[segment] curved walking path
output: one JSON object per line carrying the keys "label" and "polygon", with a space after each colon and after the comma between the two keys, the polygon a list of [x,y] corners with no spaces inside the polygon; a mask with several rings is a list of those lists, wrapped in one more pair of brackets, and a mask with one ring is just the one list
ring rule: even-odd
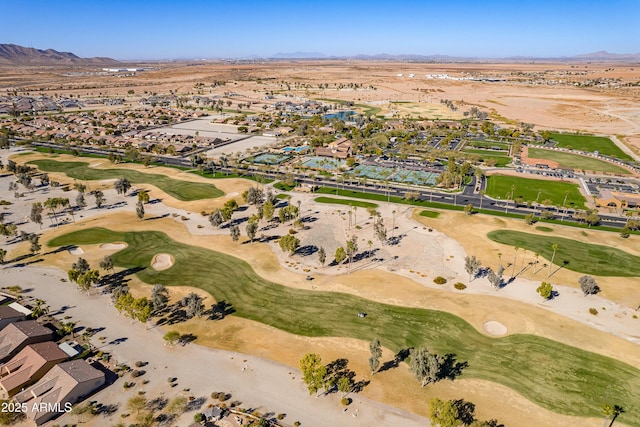
{"label": "curved walking path", "polygon": [[[244,408],[258,408],[263,413],[267,411],[287,414],[285,421],[290,424],[297,420],[304,426],[330,427],[339,426],[391,426],[422,427],[431,425],[427,419],[354,394],[350,395],[354,402],[344,411],[337,394],[317,397],[310,396],[301,380],[299,371],[284,365],[254,356],[208,348],[193,344],[173,348],[165,345],[163,338],[164,331],[159,328],[149,329],[122,316],[111,305],[109,295],[89,295],[79,292],[77,287],[71,283],[61,281],[66,274],[56,269],[31,266],[27,268],[6,268],[0,272],[0,280],[4,283],[20,283],[23,289],[30,289],[26,296],[45,299],[53,315],[62,308],[66,317],[83,327],[104,328],[92,338],[92,343],[102,350],[110,352],[119,363],[125,363],[132,367],[137,360],[149,362],[143,369],[147,372],[141,379],[150,380],[148,385],[138,385],[128,391],[123,391],[122,385],[127,375],[91,398],[104,403],[118,402],[123,410],[129,398],[136,396],[139,390],[145,390],[149,399],[162,392],[169,399],[182,394],[181,390],[188,388],[191,395],[208,398],[213,391],[224,391],[232,394],[232,400],[239,400]],[[120,422],[119,413],[111,417],[96,416],[84,425],[111,425]],[[196,411],[183,414],[172,425],[189,425]],[[77,422],[74,415],[64,415],[55,421],[60,424]],[[173,389],[168,387],[168,377],[177,377],[178,386]],[[101,342],[97,337],[107,337]]]}

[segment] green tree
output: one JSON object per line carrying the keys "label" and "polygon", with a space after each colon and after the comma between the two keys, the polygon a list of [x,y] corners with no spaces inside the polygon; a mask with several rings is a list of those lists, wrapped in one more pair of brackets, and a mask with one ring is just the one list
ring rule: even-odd
{"label": "green tree", "polygon": [[324,248],[322,247],[320,247],[318,251],[318,258],[323,267],[324,266],[326,261],[326,253]]}
{"label": "green tree", "polygon": [[30,220],[35,223],[37,223],[40,227],[41,229],[42,223],[42,213],[44,208],[43,207],[42,203],[38,202],[32,204],[30,215]]}
{"label": "green tree", "polygon": [[166,342],[172,346],[179,340],[181,335],[178,331],[168,331],[163,337],[163,338]]}
{"label": "green tree", "polygon": [[459,418],[458,410],[453,401],[444,401],[434,397],[430,402],[430,414],[429,416],[433,426],[446,427],[456,427],[460,425],[461,421]]}
{"label": "green tree", "polygon": [[438,355],[430,352],[426,347],[419,347],[413,351],[411,358],[410,369],[413,374],[421,383],[422,387],[426,386],[428,383],[435,382],[439,379],[440,375],[441,366],[443,362],[442,358]]}
{"label": "green tree", "polygon": [[136,214],[139,221],[142,220],[145,214],[144,206],[142,201],[138,201],[136,205]]}
{"label": "green tree", "polygon": [[347,254],[344,248],[344,247],[341,246],[336,249],[334,257],[337,264],[341,264],[347,257]]}
{"label": "green tree", "polygon": [[273,217],[275,210],[274,204],[271,201],[267,200],[263,205],[263,217],[266,221],[270,221]]}
{"label": "green tree", "polygon": [[299,363],[300,369],[302,373],[303,380],[307,386],[311,395],[323,387],[325,378],[327,373],[326,368],[321,362],[321,358],[318,354],[308,353],[310,354],[305,354]]}
{"label": "green tree", "polygon": [[100,209],[101,208],[103,207],[105,202],[106,202],[106,199],[103,192],[99,190],[95,190],[93,193],[95,198],[95,202],[96,208]]}
{"label": "green tree", "polygon": [[371,370],[371,374],[373,375],[378,367],[380,362],[379,361],[382,354],[382,350],[380,340],[376,338],[372,340],[369,346],[371,356],[368,361],[369,361],[369,366]]}
{"label": "green tree", "polygon": [[589,295],[596,294],[600,291],[600,289],[595,279],[591,276],[587,275],[582,275],[578,280],[580,286],[582,291],[585,296]]}
{"label": "green tree", "polygon": [[238,226],[236,225],[232,225],[234,226],[229,227],[231,237],[234,242],[239,240],[240,234],[240,230]]}
{"label": "green tree", "polygon": [[100,260],[99,266],[102,270],[109,271],[113,271],[114,269],[114,264],[113,259],[109,256],[105,256],[101,262]]}
{"label": "green tree", "polygon": [[86,207],[87,205],[85,198],[83,193],[78,193],[78,194],[76,197],[76,204],[79,209],[82,209]]}
{"label": "green tree", "polygon": [[546,300],[550,299],[553,293],[553,286],[548,282],[542,282],[541,284],[536,290],[539,294],[542,297]]}
{"label": "green tree", "polygon": [[300,245],[300,240],[291,234],[288,234],[281,237],[279,241],[279,244],[283,252],[289,252],[289,256],[292,256],[299,247]]}
{"label": "green tree", "polygon": [[167,289],[164,285],[160,284],[155,284],[152,289],[151,296],[151,303],[154,311],[158,312],[166,308],[169,300],[169,294]]}
{"label": "green tree", "polygon": [[126,195],[126,194],[129,190],[131,188],[131,184],[129,180],[127,178],[121,177],[123,178],[119,178],[114,184],[114,187],[118,195],[119,194]]}
{"label": "green tree", "polygon": [[139,192],[138,190],[137,196],[138,202],[147,203],[148,203],[150,199],[149,192],[145,190],[140,190]]}
{"label": "green tree", "polygon": [[5,249],[0,249],[0,264],[4,264],[5,263],[5,259],[7,252]]}
{"label": "green tree", "polygon": [[477,259],[475,255],[471,256],[473,257],[466,256],[465,259],[465,270],[469,275],[469,280],[472,281],[472,279],[476,277],[481,267],[481,262]]}
{"label": "green tree", "polygon": [[337,384],[338,391],[342,392],[342,397],[344,397],[349,393],[351,392],[353,386],[352,381],[349,377],[345,376],[343,376],[338,379]]}
{"label": "green tree", "polygon": [[349,268],[351,268],[352,259],[357,252],[358,251],[357,236],[353,234],[352,238],[347,241],[346,248],[346,253],[349,259]]}
{"label": "green tree", "polygon": [[205,308],[203,302],[203,298],[197,294],[192,291],[190,294],[181,300],[181,304],[185,309],[187,318],[200,317],[204,312]]}
{"label": "green tree", "polygon": [[256,235],[256,233],[258,229],[258,223],[255,221],[249,221],[246,227],[247,238],[248,236],[249,238],[252,243]]}
{"label": "green tree", "polygon": [[221,209],[216,209],[209,217],[209,222],[211,223],[213,227],[218,227],[223,223],[225,222],[223,218]]}
{"label": "green tree", "polygon": [[473,204],[470,203],[466,205],[465,204],[464,211],[466,215],[470,215],[473,214],[473,208],[474,210]]}

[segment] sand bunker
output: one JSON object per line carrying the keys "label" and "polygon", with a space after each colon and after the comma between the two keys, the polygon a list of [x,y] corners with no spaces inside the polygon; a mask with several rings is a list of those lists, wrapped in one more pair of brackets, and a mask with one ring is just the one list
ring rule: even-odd
{"label": "sand bunker", "polygon": [[72,255],[82,255],[86,252],[80,247],[72,247],[74,248],[71,248],[67,251]]}
{"label": "sand bunker", "polygon": [[174,263],[173,257],[168,254],[161,253],[154,256],[153,261],[152,259],[151,267],[157,271],[165,270],[171,267]]}
{"label": "sand bunker", "polygon": [[506,326],[499,322],[495,321],[489,321],[485,323],[484,323],[483,327],[485,331],[491,335],[496,336],[502,336],[506,334],[507,330]]}
{"label": "sand bunker", "polygon": [[128,246],[124,243],[106,243],[100,245],[100,248],[104,250],[118,250],[126,248]]}

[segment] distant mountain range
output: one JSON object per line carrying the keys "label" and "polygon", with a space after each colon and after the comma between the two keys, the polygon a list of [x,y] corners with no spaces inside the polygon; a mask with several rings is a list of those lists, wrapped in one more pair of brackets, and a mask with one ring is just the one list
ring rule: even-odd
{"label": "distant mountain range", "polygon": [[523,62],[524,61],[548,61],[552,62],[573,61],[627,62],[640,62],[640,53],[630,54],[621,54],[611,53],[604,51],[599,51],[592,53],[572,56],[550,57],[519,56],[499,58],[463,57],[444,55],[395,54],[388,54],[384,53],[373,55],[360,54],[349,56],[331,56],[320,53],[306,52],[278,53],[274,55],[266,57],[261,57],[257,55],[253,55],[251,59],[263,58],[264,59],[342,59],[365,60],[392,61],[440,62],[450,62],[509,61]]}
{"label": "distant mountain range", "polygon": [[[384,53],[373,55],[331,56],[316,52],[294,52],[284,53],[280,52],[269,56],[255,55],[234,59],[247,60],[284,60],[307,59],[393,61],[428,62],[527,62],[535,61],[556,62],[640,62],[640,53],[630,54],[617,54],[604,51],[573,56],[555,57],[539,57],[519,56],[500,58],[462,57],[443,55],[393,54]],[[0,44],[0,65],[8,65],[89,66],[114,66],[122,63],[113,59],[104,57],[82,58],[70,52],[62,52],[52,49],[43,50],[11,44]]]}
{"label": "distant mountain range", "polygon": [[60,65],[83,65],[87,66],[94,65],[114,65],[120,63],[114,59],[101,57],[87,58],[81,58],[74,54],[69,52],[60,52],[53,49],[44,50],[20,46],[13,44],[0,44],[0,64],[7,65],[47,65],[51,66]]}

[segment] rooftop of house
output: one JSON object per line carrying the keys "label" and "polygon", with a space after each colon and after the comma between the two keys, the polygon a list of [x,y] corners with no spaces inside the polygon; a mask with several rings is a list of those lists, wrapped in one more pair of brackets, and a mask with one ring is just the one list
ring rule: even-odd
{"label": "rooftop of house", "polygon": [[31,339],[41,339],[42,341],[51,339],[52,335],[52,331],[36,322],[35,320],[26,320],[28,321],[15,322],[8,325],[0,331],[0,361],[12,353],[15,349],[20,347],[23,343]]}

